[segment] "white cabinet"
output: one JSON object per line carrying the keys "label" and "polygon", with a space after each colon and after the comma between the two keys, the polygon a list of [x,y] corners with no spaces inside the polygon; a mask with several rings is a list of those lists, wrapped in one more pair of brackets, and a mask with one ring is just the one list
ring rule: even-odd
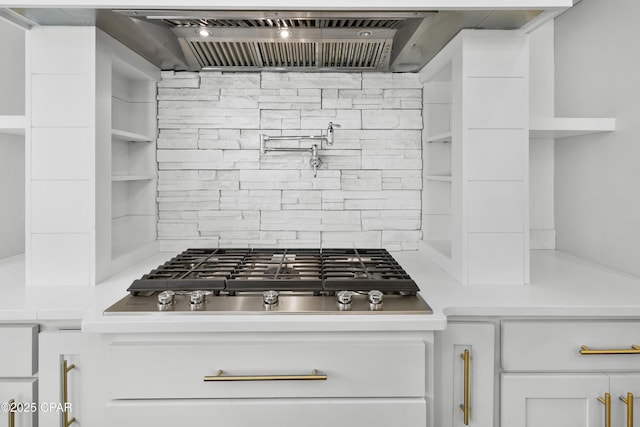
{"label": "white cabinet", "polygon": [[[615,426],[632,425],[633,412],[621,398],[637,407],[632,397],[640,393],[640,350],[637,346],[640,341],[640,323],[636,321],[582,321],[578,320],[564,321],[522,321],[510,320],[502,322],[502,364],[505,371],[501,376],[501,425],[519,427],[557,427]],[[607,425],[606,418],[612,421]]]}
{"label": "white cabinet", "polygon": [[495,325],[488,323],[461,322],[463,323],[449,323],[444,331],[436,333],[436,359],[435,376],[436,382],[435,409],[436,407],[435,424],[440,427],[461,427],[465,425],[483,427],[493,426],[494,410],[494,403]]}
{"label": "white cabinet", "polygon": [[0,55],[3,64],[2,77],[0,82],[0,198],[3,202],[0,217],[0,259],[19,254],[24,252],[25,208],[25,130],[27,122],[25,111],[25,31],[0,17]]}
{"label": "white cabinet", "polygon": [[[32,116],[27,137],[27,167],[26,280],[29,285],[92,285],[154,253],[157,249],[156,236],[156,170],[155,155],[156,125],[156,82],[161,77],[158,69],[95,27],[40,26],[29,31],[29,59],[28,90]],[[50,58],[54,50],[56,61]]]}
{"label": "white cabinet", "polygon": [[101,425],[104,411],[100,409],[102,391],[94,367],[98,364],[96,356],[92,351],[96,347],[95,336],[82,333],[78,330],[53,330],[42,332],[39,337],[39,427],[66,427],[65,422],[69,422],[75,418],[74,426],[88,426]]}
{"label": "white cabinet", "polygon": [[144,424],[163,426],[180,424],[197,425],[213,424],[240,426],[307,426],[390,427],[400,425],[407,427],[431,427],[430,411],[433,382],[426,371],[433,350],[433,335],[429,333],[399,333],[285,333],[193,334],[155,336],[143,334],[102,336],[100,345],[94,346],[94,354],[101,365],[90,368],[98,372],[100,387],[104,393],[102,411],[106,411],[106,425],[133,426]]}
{"label": "white cabinet", "polygon": [[106,422],[108,426],[134,427],[149,425],[160,427],[173,427],[179,425],[191,425],[196,426],[215,425],[239,427],[253,427],[257,426],[270,427],[366,427],[423,427],[427,425],[424,401],[417,399],[281,399],[273,400],[257,399],[204,401],[200,400],[154,401],[115,401],[108,404],[106,410]]}
{"label": "white cabinet", "polygon": [[423,206],[423,248],[430,257],[457,280],[465,284],[521,284],[529,282],[528,136],[528,38],[514,31],[489,31],[463,30],[420,72],[424,85],[424,124],[423,139],[424,161]]}
{"label": "white cabinet", "polygon": [[503,374],[501,380],[501,425],[512,427],[604,427],[605,408],[603,404],[599,402],[598,397],[604,397],[609,390],[609,382],[607,376],[603,375],[581,374],[545,374],[531,373],[529,374]]}
{"label": "white cabinet", "polygon": [[19,427],[31,427],[37,425],[38,406],[37,401],[37,381],[35,378],[11,379],[0,378],[0,402],[2,405],[0,412],[0,426]]}
{"label": "white cabinet", "polygon": [[0,402],[2,406],[0,412],[0,426],[30,427],[37,425],[38,408],[37,403],[37,380],[35,376],[38,370],[37,357],[38,345],[37,347],[38,325],[1,325],[0,330],[0,340],[5,348],[0,354]]}
{"label": "white cabinet", "polygon": [[97,112],[101,119],[97,125],[97,154],[96,175],[97,187],[100,197],[97,201],[97,253],[98,263],[97,278],[101,279],[157,251],[156,236],[157,210],[156,203],[157,174],[156,157],[156,82],[159,78],[159,71],[103,34],[99,32],[97,54]]}

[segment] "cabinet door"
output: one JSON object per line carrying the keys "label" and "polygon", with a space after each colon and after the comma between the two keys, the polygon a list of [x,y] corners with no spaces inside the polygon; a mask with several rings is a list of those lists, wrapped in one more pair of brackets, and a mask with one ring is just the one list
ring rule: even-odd
{"label": "cabinet door", "polygon": [[426,427],[426,401],[422,399],[345,399],[223,399],[209,400],[205,399],[191,400],[127,400],[113,401],[107,404],[106,413],[106,426],[128,427],[151,426],[158,427],[173,427],[181,425],[198,426],[212,425],[240,427],[328,427]]}
{"label": "cabinet door", "polygon": [[15,405],[13,414],[15,427],[30,427],[36,425],[37,414],[36,383],[36,379],[30,378],[26,379],[0,379],[0,403],[2,404],[0,412],[0,426],[4,427],[9,425],[9,419],[11,416],[8,411],[9,407],[7,403],[13,400]]}
{"label": "cabinet door", "polygon": [[503,374],[501,378],[501,425],[511,427],[603,427],[605,423],[605,406],[597,400],[609,391],[609,377],[605,375],[591,374]]}
{"label": "cabinet door", "polygon": [[[39,334],[39,397],[40,407],[46,409],[39,411],[39,427],[57,427],[64,426],[64,404],[67,403],[67,420],[76,419],[77,423],[71,425],[102,426],[102,413],[99,408],[101,402],[101,386],[90,376],[91,368],[90,358],[87,352],[92,348],[98,348],[90,342],[96,338],[89,334],[83,334],[79,331],[45,331]],[[67,385],[66,403],[63,393],[63,383],[66,379]],[[67,362],[67,373],[63,372],[63,361]]]}
{"label": "cabinet door", "polygon": [[[623,375],[612,375],[610,378],[611,402],[612,410],[612,426],[623,426],[634,425],[633,421],[634,413],[639,419],[635,425],[640,425],[640,374],[633,375],[625,374]],[[628,401],[632,402],[632,410],[628,412]],[[629,393],[631,393],[631,399],[629,399]],[[626,401],[621,400],[623,397]]]}
{"label": "cabinet door", "polygon": [[[460,407],[465,403],[465,383],[469,390],[467,395],[468,417],[466,425],[488,427],[493,425],[494,403],[494,335],[495,327],[491,324],[469,323],[450,323],[445,330],[436,335],[437,358],[436,363],[436,394],[435,398],[436,426],[465,426],[464,410]],[[465,362],[461,356],[465,354],[468,350],[469,361],[466,369],[469,381],[465,381]]]}

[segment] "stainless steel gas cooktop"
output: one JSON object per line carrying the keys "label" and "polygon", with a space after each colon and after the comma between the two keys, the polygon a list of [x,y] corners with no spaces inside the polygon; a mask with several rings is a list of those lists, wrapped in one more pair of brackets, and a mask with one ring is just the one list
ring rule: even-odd
{"label": "stainless steel gas cooktop", "polygon": [[231,249],[217,248],[213,249],[188,249],[132,283],[128,290],[129,294],[106,310],[104,314],[238,313],[373,314],[431,314],[432,310],[419,294],[418,286],[385,249]]}

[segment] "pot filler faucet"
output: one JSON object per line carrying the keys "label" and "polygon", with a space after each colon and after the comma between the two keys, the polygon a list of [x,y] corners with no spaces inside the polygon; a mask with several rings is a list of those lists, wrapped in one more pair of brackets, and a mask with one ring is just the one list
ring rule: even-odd
{"label": "pot filler faucet", "polygon": [[[311,152],[311,158],[308,164],[312,167],[314,177],[317,177],[317,171],[322,163],[321,159],[319,157],[319,150],[322,149],[322,142],[326,143],[328,146],[332,146],[334,141],[334,129],[340,127],[340,125],[329,121],[326,134],[324,136],[322,130],[320,135],[305,135],[283,136],[271,136],[263,134],[260,135],[260,148],[261,154],[265,154],[269,152]],[[316,144],[312,144],[310,148],[298,148],[276,147],[271,147],[267,146],[267,141],[278,141],[288,140],[320,140],[320,145]]]}

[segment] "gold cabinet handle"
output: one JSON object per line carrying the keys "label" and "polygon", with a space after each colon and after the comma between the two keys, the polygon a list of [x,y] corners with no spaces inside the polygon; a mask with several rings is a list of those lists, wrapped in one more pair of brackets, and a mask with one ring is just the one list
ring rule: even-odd
{"label": "gold cabinet handle", "polygon": [[470,353],[467,348],[460,356],[464,362],[464,382],[463,391],[464,395],[462,404],[460,404],[460,409],[463,411],[464,425],[469,425],[470,405]]}
{"label": "gold cabinet handle", "polygon": [[604,398],[602,397],[598,397],[598,400],[605,405],[605,427],[611,427],[611,397],[610,393],[605,393]]}
{"label": "gold cabinet handle", "polygon": [[580,354],[585,355],[596,355],[619,354],[640,354],[640,346],[636,345],[632,345],[630,349],[591,349],[583,344],[580,350]]}
{"label": "gold cabinet handle", "polygon": [[625,403],[627,411],[626,412],[627,424],[626,422],[627,427],[633,427],[633,394],[630,392],[628,392],[626,398],[624,396],[620,396],[619,399],[623,402]]}
{"label": "gold cabinet handle", "polygon": [[63,360],[61,366],[62,397],[62,403],[64,407],[62,414],[63,427],[68,427],[76,421],[75,417],[69,418],[68,409],[67,411],[68,403],[68,378],[67,376],[68,372],[75,368],[75,365],[73,364],[68,365],[67,360]]}
{"label": "gold cabinet handle", "polygon": [[327,375],[320,374],[314,369],[310,375],[227,375],[223,376],[223,370],[218,370],[216,376],[204,376],[204,382],[219,381],[271,381],[294,380],[327,380]]}
{"label": "gold cabinet handle", "polygon": [[12,399],[8,402],[9,407],[8,414],[8,427],[15,427],[15,410],[14,405],[15,401],[16,400]]}

